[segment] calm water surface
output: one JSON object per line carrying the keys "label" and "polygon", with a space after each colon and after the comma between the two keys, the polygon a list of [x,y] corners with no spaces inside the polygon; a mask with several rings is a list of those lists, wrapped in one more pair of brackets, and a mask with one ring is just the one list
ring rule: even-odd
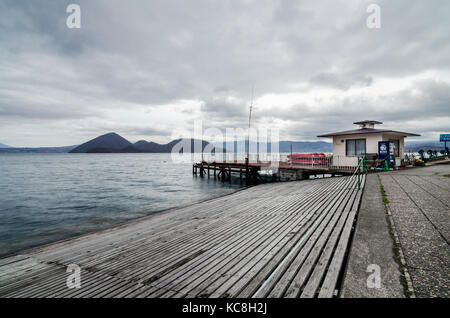
{"label": "calm water surface", "polygon": [[173,163],[169,154],[0,154],[0,256],[41,244],[108,227],[135,218],[148,215],[153,212],[194,202],[233,192],[240,186],[239,182],[230,184],[209,179],[192,176],[192,165],[188,163]]}

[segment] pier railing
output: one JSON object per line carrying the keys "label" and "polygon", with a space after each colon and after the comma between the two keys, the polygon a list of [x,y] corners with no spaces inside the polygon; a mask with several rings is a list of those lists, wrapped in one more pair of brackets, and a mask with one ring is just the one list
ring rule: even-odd
{"label": "pier railing", "polygon": [[361,172],[364,172],[364,169],[362,168],[364,163],[364,159],[362,158],[358,158],[358,163],[352,176],[355,176],[353,175],[357,174],[357,180],[358,190],[360,190],[361,186]]}
{"label": "pier railing", "polygon": [[[260,164],[277,162],[280,167],[286,168],[290,167],[297,168],[301,168],[319,170],[346,170],[350,172],[354,170],[357,167],[361,168],[359,161],[362,160],[362,156],[355,156],[353,157],[337,155],[313,155],[315,154],[300,156],[283,153],[277,154],[249,154],[249,164]],[[239,153],[229,153],[225,154],[204,154],[201,161],[212,162],[219,162],[231,164],[236,163],[245,163],[247,155]]]}
{"label": "pier railing", "polygon": [[281,160],[292,166],[297,167],[302,167],[316,169],[322,169],[331,170],[335,169],[342,170],[352,170],[359,165],[358,164],[359,157],[335,156],[295,156],[287,155],[285,160]]}

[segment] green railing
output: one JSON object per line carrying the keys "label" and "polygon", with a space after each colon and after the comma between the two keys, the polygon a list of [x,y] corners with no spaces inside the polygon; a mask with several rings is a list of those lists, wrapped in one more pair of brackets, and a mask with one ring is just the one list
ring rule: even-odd
{"label": "green railing", "polygon": [[[364,157],[359,157],[358,159],[358,163],[356,168],[353,174],[352,173],[352,178],[356,173],[357,175],[358,190],[362,189],[361,188],[361,168],[362,168],[361,164],[365,165]],[[363,167],[363,173],[367,173],[364,171],[365,167]]]}

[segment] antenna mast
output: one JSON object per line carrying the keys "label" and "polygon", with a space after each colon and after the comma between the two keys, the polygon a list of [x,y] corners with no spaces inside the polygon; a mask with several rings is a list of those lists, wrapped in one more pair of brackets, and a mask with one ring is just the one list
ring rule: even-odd
{"label": "antenna mast", "polygon": [[249,160],[249,153],[250,143],[249,139],[250,135],[251,119],[252,111],[253,107],[254,89],[254,83],[253,85],[252,83],[251,105],[250,103],[249,113],[248,130],[247,148],[247,155],[246,162],[248,166]]}

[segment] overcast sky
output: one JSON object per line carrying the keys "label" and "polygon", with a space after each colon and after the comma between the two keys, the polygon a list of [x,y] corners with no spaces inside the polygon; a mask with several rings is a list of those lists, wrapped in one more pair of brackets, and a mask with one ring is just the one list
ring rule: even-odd
{"label": "overcast sky", "polygon": [[[113,130],[133,142],[140,139],[168,142],[175,127],[192,130],[194,120],[201,119],[205,127],[230,128],[246,128],[253,82],[255,86],[254,126],[279,127],[282,140],[317,140],[317,134],[353,128],[352,122],[367,119],[383,121],[382,127],[423,134],[420,140],[438,140],[438,134],[450,131],[450,1],[391,0],[387,1],[335,0],[320,1],[272,0],[229,0],[131,1],[93,0],[86,1],[0,0],[0,142],[15,146],[59,146],[77,144]],[[381,7],[381,29],[370,29],[366,26],[367,6],[375,2]],[[81,6],[81,29],[68,29],[66,8],[72,2]]]}

